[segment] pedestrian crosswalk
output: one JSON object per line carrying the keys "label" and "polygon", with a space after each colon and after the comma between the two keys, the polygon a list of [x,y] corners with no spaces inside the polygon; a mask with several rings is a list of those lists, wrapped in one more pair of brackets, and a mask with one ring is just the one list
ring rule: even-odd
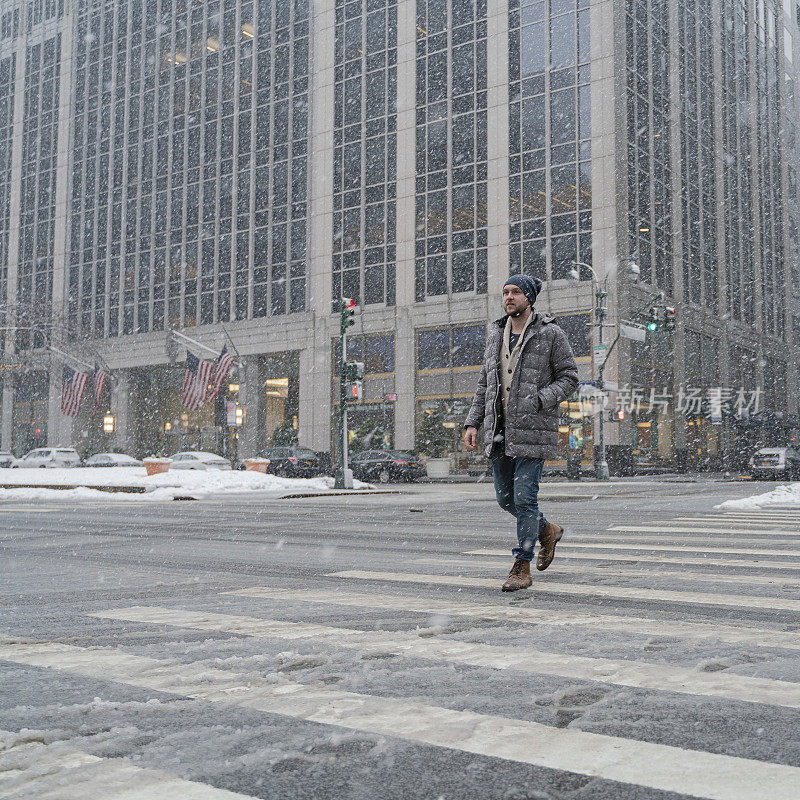
{"label": "pedestrian crosswalk", "polygon": [[125,759],[97,757],[59,742],[47,743],[0,730],[0,797],[9,798],[34,797],[38,800],[82,800],[115,797],[126,800],[237,800],[253,800],[249,796],[193,781],[184,780],[157,770],[142,768]]}
{"label": "pedestrian crosswalk", "polygon": [[[753,656],[744,665],[779,659],[795,665],[800,647],[800,553],[791,538],[800,538],[800,514],[793,512],[735,512],[666,519],[641,526],[614,525],[597,534],[577,532],[559,545],[552,568],[535,574],[532,589],[509,596],[498,591],[511,559],[493,540],[484,548],[437,556],[421,553],[393,570],[355,569],[321,570],[313,587],[275,579],[214,594],[203,600],[150,605],[120,604],[85,611],[86,624],[105,634],[126,631],[159,632],[159,648],[137,649],[121,639],[110,646],[77,645],[65,637],[23,639],[0,633],[0,661],[70,677],[89,686],[110,682],[162,697],[180,698],[213,709],[229,709],[373,736],[637,787],[643,799],[658,793],[717,800],[798,800],[800,764],[787,757],[771,758],[767,747],[732,754],[647,727],[617,725],[614,703],[691,701],[694,718],[743,720],[759,714],[782,714],[800,723],[800,673],[794,667],[761,674],[729,658],[738,646]],[[123,757],[96,756],[74,742],[26,741],[22,735],[0,730],[0,797],[62,800],[95,797],[105,800],[224,800],[276,796],[267,776],[256,794],[245,794],[139,765]],[[394,689],[391,676],[403,683],[403,664],[423,664],[443,681],[458,668],[460,680],[479,698],[487,671],[513,677],[521,692],[541,693],[540,682],[608,689],[603,713],[584,727],[579,720],[560,724],[532,714],[492,708],[491,696],[476,708],[460,696],[435,698]],[[251,654],[253,645],[278,654],[289,644],[294,651],[379,661],[387,681],[340,689],[328,674],[292,676],[258,668],[256,659],[227,660],[195,656],[183,645],[189,631],[223,639],[229,653]],[[603,651],[593,654],[569,649],[580,633],[603,639]],[[732,542],[719,546],[704,536],[714,530],[732,535]],[[763,534],[764,550],[748,539],[751,527]],[[679,643],[682,655],[671,658],[663,642]]]}

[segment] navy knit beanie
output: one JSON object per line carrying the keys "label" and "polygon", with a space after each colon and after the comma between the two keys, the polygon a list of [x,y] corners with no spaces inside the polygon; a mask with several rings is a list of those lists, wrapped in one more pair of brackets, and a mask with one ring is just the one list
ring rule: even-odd
{"label": "navy knit beanie", "polygon": [[513,284],[522,290],[532,306],[534,305],[536,298],[542,287],[542,281],[539,279],[520,274],[511,276],[503,285]]}

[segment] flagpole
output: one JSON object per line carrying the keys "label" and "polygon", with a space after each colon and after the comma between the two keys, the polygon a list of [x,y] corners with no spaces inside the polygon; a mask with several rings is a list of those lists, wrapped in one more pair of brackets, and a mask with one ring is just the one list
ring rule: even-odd
{"label": "flagpole", "polygon": [[94,371],[94,365],[83,361],[52,346],[48,344],[48,349],[52,352],[66,359],[70,359],[77,364],[88,368]]}
{"label": "flagpole", "polygon": [[224,324],[220,323],[221,326],[233,350],[237,357],[240,361],[236,363],[238,367],[242,367],[241,356]]}
{"label": "flagpole", "polygon": [[[70,354],[66,353],[51,345],[48,345],[48,350],[57,355],[89,369],[93,372],[95,367],[95,365],[81,360]],[[110,378],[116,382],[117,378],[109,369],[104,369],[104,370],[109,378]]]}
{"label": "flagpole", "polygon": [[[212,354],[217,358],[219,357],[220,353],[212,348],[186,335],[179,331],[172,329],[169,334],[193,345]],[[237,366],[242,367],[241,362],[237,362]],[[236,353],[236,349],[232,342],[231,343],[234,350]],[[237,351],[237,356],[239,355]]]}

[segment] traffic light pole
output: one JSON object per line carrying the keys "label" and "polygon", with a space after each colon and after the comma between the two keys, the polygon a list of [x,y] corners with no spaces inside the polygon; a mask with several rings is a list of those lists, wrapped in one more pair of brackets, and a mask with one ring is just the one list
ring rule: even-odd
{"label": "traffic light pole", "polygon": [[[605,430],[605,408],[601,412],[599,428],[599,443],[600,457],[596,464],[596,480],[609,480],[609,469],[606,457]],[[608,349],[604,359],[598,369],[598,377],[595,388],[604,392],[604,369],[613,350],[622,335],[620,330]],[[664,294],[660,292],[631,314],[633,321],[656,300],[663,302]],[[599,328],[599,339],[602,344],[603,328],[602,323]]]}

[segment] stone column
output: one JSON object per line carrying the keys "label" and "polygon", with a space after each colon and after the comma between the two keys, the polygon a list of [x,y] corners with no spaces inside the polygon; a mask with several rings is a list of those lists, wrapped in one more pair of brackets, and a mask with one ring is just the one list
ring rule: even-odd
{"label": "stone column", "polygon": [[300,442],[316,451],[323,452],[331,452],[331,439],[336,410],[332,401],[332,368],[331,343],[336,323],[329,324],[330,317],[316,316],[311,345],[301,352],[299,369],[300,391]]}
{"label": "stone column", "polygon": [[398,398],[395,405],[394,426],[395,448],[410,449],[414,447],[415,409],[415,374],[414,335],[411,313],[415,301],[416,179],[416,2],[405,0],[398,5],[397,110],[397,172],[396,229],[397,233],[395,343],[395,385]]}
{"label": "stone column", "polygon": [[395,326],[395,382],[397,397],[395,408],[395,448],[400,449],[413,449],[415,442],[415,398],[416,394],[415,371],[415,334],[408,308],[398,309]]}
{"label": "stone column", "polygon": [[242,359],[244,367],[239,369],[239,390],[238,394],[239,402],[245,409],[245,418],[244,423],[239,432],[239,458],[255,456],[264,446],[264,406],[265,400],[263,378],[260,365],[257,358],[249,357]]}
{"label": "stone column", "polygon": [[2,376],[2,409],[0,421],[0,449],[7,452],[11,452],[13,445],[12,439],[13,421],[14,381],[13,370],[4,370]]}
{"label": "stone column", "polygon": [[396,302],[398,307],[407,307],[413,305],[415,298],[415,282],[416,146],[416,3],[411,0],[404,0],[398,4],[397,59],[397,112],[396,217]]}
{"label": "stone column", "polygon": [[[592,264],[599,278],[609,277],[606,305],[609,312],[607,323],[617,322],[622,298],[617,290],[617,270],[620,259],[628,256],[627,247],[621,253],[620,241],[627,242],[627,237],[620,239],[627,224],[627,186],[618,185],[618,175],[625,175],[627,171],[625,85],[625,10],[610,0],[604,0],[590,5],[591,168],[592,196]],[[595,418],[594,443],[599,443],[599,426],[603,424],[606,444],[619,444],[620,425],[607,424],[605,414],[601,412]],[[605,382],[620,383],[620,342],[603,372]],[[603,340],[608,346],[616,334],[613,328],[604,328]],[[592,338],[592,347],[599,342],[599,329],[594,328]],[[595,302],[592,289],[587,287],[590,308]]]}
{"label": "stone column", "polygon": [[328,316],[331,312],[332,241],[333,207],[334,47],[335,17],[333,0],[313,0],[311,12],[310,128],[310,247],[309,270],[309,308],[316,314]]}
{"label": "stone column", "polygon": [[116,428],[114,436],[114,446],[131,455],[136,455],[132,452],[133,446],[133,436],[134,414],[131,409],[131,382],[128,372],[124,370],[115,370],[117,380],[111,382],[111,393],[110,408],[116,419]]}

